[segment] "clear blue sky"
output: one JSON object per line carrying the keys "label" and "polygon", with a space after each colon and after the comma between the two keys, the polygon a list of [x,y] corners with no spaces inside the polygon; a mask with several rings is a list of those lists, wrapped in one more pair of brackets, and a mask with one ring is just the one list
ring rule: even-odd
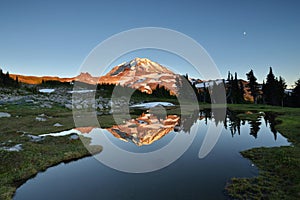
{"label": "clear blue sky", "polygon": [[[223,76],[227,78],[227,71],[238,72],[240,78],[245,78],[245,73],[252,68],[260,81],[265,78],[271,65],[276,76],[282,75],[290,85],[300,77],[300,1],[253,0],[221,1],[170,1],[166,0],[136,1],[115,0],[101,1],[32,1],[0,0],[0,67],[13,73],[40,75],[56,75],[66,77],[75,76],[81,64],[90,51],[99,43],[114,34],[133,28],[149,26],[170,28],[181,32],[193,38],[205,48],[214,60]],[[183,73],[184,69],[177,69]]]}

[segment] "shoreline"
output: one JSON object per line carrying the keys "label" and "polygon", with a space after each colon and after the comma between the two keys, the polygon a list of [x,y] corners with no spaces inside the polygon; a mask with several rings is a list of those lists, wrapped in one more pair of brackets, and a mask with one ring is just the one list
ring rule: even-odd
{"label": "shoreline", "polygon": [[229,104],[227,108],[238,111],[259,111],[270,112],[276,115],[275,119],[276,123],[275,128],[278,131],[291,142],[292,146],[270,147],[266,147],[254,148],[240,152],[243,157],[252,161],[259,168],[259,176],[252,178],[232,178],[227,184],[225,188],[226,194],[233,199],[260,199],[264,198],[273,199],[299,199],[300,195],[300,184],[299,186],[300,174],[299,170],[300,164],[300,136],[299,132],[300,110],[299,108],[286,108],[271,106],[255,105],[251,104],[247,105],[231,105]]}

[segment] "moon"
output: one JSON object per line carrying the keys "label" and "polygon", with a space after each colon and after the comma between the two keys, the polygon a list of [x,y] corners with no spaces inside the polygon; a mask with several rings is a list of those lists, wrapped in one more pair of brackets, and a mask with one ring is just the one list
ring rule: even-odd
{"label": "moon", "polygon": [[244,31],[243,34],[245,37],[247,34],[247,32]]}

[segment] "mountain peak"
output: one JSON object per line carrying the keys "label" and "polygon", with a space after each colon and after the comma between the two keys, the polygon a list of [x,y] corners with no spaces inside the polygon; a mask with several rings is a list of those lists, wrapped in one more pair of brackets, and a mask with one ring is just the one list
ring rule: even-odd
{"label": "mountain peak", "polygon": [[127,86],[138,89],[152,94],[152,90],[156,88],[157,85],[164,86],[168,89],[174,93],[176,93],[176,79],[177,75],[170,70],[163,66],[147,58],[142,58],[136,57],[130,61],[122,63],[116,66],[109,72],[104,76],[100,77],[100,82],[105,83],[126,85]]}
{"label": "mountain peak", "polygon": [[168,74],[174,74],[174,73],[165,67],[147,58],[141,58],[137,57],[132,60],[128,62],[123,63],[113,68],[107,75],[112,76],[119,76],[119,75],[123,76],[127,74],[131,74],[134,73],[137,75],[142,75],[151,73]]}
{"label": "mountain peak", "polygon": [[135,58],[130,62],[143,63],[156,63],[147,58],[141,58],[137,57]]}
{"label": "mountain peak", "polygon": [[87,83],[92,84],[96,84],[98,79],[97,77],[93,77],[92,75],[87,72],[81,72],[79,75],[74,78],[77,82],[78,81]]}
{"label": "mountain peak", "polygon": [[137,57],[132,60],[139,61],[148,61],[153,62],[149,59],[147,58],[143,58]]}

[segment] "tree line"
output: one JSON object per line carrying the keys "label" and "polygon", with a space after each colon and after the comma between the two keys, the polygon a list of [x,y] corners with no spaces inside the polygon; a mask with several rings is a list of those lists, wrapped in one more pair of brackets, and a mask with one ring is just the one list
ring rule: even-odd
{"label": "tree line", "polygon": [[100,83],[102,84],[97,84],[96,91],[97,91],[97,95],[104,97],[111,97],[113,92],[115,96],[128,96],[130,93],[132,98],[142,98],[146,99],[150,97],[160,98],[169,99],[176,98],[176,96],[171,94],[170,90],[163,86],[158,84],[151,94],[149,94],[138,89],[135,89],[131,87],[123,85],[118,84]]}
{"label": "tree line", "polygon": [[270,105],[278,106],[282,106],[299,107],[300,105],[300,79],[297,79],[299,80],[295,82],[295,87],[292,91],[291,93],[285,91],[287,86],[284,78],[280,76],[276,77],[273,72],[272,67],[270,67],[269,72],[266,77],[266,81],[263,81],[262,85],[260,87],[255,76],[252,69],[249,73],[245,74],[247,75],[248,85],[248,90],[253,98],[254,99],[254,103],[260,103]]}
{"label": "tree line", "polygon": [[0,69],[0,86],[13,87],[18,87],[19,85],[18,77],[17,76],[15,81],[13,78],[11,78],[8,71],[5,73],[4,74],[2,69]]}
{"label": "tree line", "polygon": [[[285,91],[287,86],[283,76],[275,77],[271,66],[269,72],[266,77],[266,81],[264,80],[262,84],[259,84],[253,70],[252,69],[246,74],[247,78],[247,82],[237,78],[237,73],[232,74],[231,72],[228,72],[228,76],[226,80],[223,78],[221,83],[217,83],[217,81],[213,81],[213,85],[204,85],[209,83],[202,82],[203,87],[197,88],[195,83],[190,82],[190,85],[194,90],[197,95],[198,102],[212,103],[211,94],[214,92],[218,93],[221,89],[225,89],[226,99],[227,103],[232,104],[248,103],[252,101],[256,104],[264,104],[276,106],[281,106],[300,107],[300,78],[295,83],[295,87],[290,94]],[[188,75],[181,76],[188,80]],[[184,90],[182,93],[184,94]]]}

